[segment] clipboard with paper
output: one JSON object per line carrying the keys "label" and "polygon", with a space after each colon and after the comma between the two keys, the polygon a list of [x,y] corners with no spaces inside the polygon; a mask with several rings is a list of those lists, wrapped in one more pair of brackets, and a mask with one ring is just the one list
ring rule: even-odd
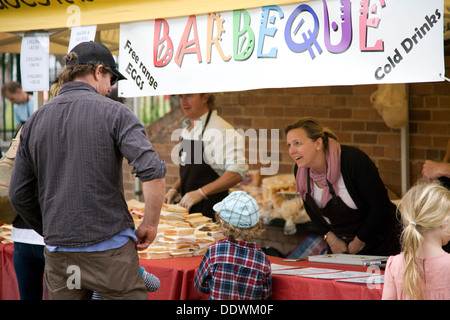
{"label": "clipboard with paper", "polygon": [[357,265],[367,266],[372,265],[379,265],[384,264],[388,260],[388,256],[359,255],[347,254],[325,254],[321,255],[309,256],[308,259],[311,262],[315,262],[336,264]]}

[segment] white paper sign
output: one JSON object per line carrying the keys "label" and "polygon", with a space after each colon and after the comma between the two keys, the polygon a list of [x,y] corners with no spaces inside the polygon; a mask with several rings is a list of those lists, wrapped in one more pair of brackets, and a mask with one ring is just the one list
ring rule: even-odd
{"label": "white paper sign", "polygon": [[178,18],[154,20],[120,24],[119,70],[128,78],[119,82],[119,95],[127,97],[189,93],[237,91],[262,88],[420,82],[441,81],[445,72],[443,42],[443,25],[444,19],[443,0],[326,0],[231,11]]}
{"label": "white paper sign", "polygon": [[72,27],[71,30],[70,43],[69,41],[68,52],[70,52],[71,51],[73,47],[82,42],[90,41],[94,41],[95,39],[96,31],[97,27],[96,25],[92,25],[90,26],[82,26]]}
{"label": "white paper sign", "polygon": [[49,37],[47,32],[35,33],[25,34],[22,40],[21,49],[21,82],[23,90],[28,92],[35,91],[45,91],[49,90]]}

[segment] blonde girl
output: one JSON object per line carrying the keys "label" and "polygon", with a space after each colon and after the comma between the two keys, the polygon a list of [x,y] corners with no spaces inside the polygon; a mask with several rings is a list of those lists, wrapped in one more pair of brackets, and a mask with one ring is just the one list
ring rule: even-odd
{"label": "blonde girl", "polygon": [[387,263],[385,275],[385,281],[382,299],[401,300],[410,299],[414,300],[423,299],[427,300],[438,299],[450,300],[450,255],[441,248],[450,241],[450,191],[437,180],[430,180],[422,179],[417,182],[415,186],[406,193],[399,205],[404,229],[402,235],[402,254],[390,257]]}

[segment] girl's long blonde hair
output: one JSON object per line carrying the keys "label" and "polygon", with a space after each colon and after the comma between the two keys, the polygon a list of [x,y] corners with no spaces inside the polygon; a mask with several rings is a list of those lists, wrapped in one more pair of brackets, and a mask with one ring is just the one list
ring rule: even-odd
{"label": "girl's long blonde hair", "polygon": [[422,248],[424,241],[423,234],[430,230],[438,228],[444,223],[444,219],[450,215],[450,190],[446,189],[438,180],[421,179],[407,192],[399,204],[397,209],[400,211],[404,230],[403,231],[401,241],[405,264],[405,269],[403,277],[403,290],[412,300],[423,299],[423,295],[422,280],[424,276],[423,271],[420,267],[416,259],[418,251]]}

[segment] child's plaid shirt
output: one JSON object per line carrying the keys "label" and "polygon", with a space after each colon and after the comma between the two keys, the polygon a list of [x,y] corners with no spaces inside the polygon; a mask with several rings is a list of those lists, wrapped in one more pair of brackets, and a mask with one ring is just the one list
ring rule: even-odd
{"label": "child's plaid shirt", "polygon": [[215,300],[256,300],[269,299],[272,294],[272,280],[270,262],[268,258],[254,242],[237,241],[231,238],[227,238],[218,241],[210,247],[208,249],[200,265],[195,278],[195,285],[198,290],[204,293],[210,294],[209,298]]}

